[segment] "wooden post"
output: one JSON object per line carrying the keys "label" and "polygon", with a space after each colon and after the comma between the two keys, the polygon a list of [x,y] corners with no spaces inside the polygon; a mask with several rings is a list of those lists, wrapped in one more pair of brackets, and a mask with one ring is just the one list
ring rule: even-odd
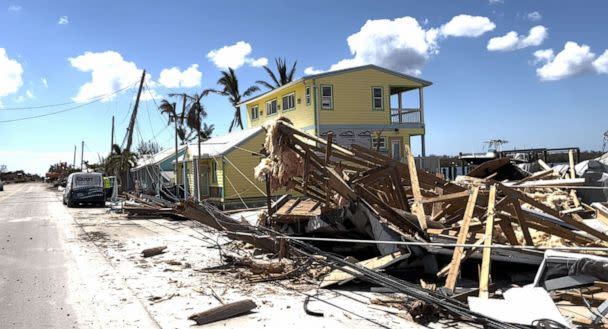
{"label": "wooden post", "polygon": [[[534,246],[534,244],[527,225],[525,215],[521,209],[521,205],[518,199],[512,199],[512,205],[514,209],[517,220],[524,237],[525,243],[525,244],[530,246]],[[513,196],[509,196],[507,197],[513,198]]]}
{"label": "wooden post", "polygon": [[178,157],[178,117],[176,111],[176,104],[175,102],[172,104],[173,108],[173,113],[175,116],[174,121],[175,119],[175,195],[179,200],[178,168],[178,162],[179,164]]}
{"label": "wooden post", "polygon": [[398,95],[398,122],[401,123],[402,123],[402,92],[399,92]]}
{"label": "wooden post", "polygon": [[111,154],[112,154],[114,142],[114,138],[115,124],[115,118],[116,117],[112,116],[112,121],[111,136],[110,153]]}
{"label": "wooden post", "polygon": [[[479,189],[479,186],[474,186],[471,194],[468,200],[462,222],[457,239],[457,244],[464,244],[467,238],[471,221],[474,211]],[[452,291],[454,291],[458,275],[464,249],[463,247],[455,247],[446,282],[445,287]]]}
{"label": "wooden post", "polygon": [[[325,166],[328,167],[330,162],[333,139],[333,135],[334,136],[333,132],[329,132],[327,136],[327,141],[325,157],[324,162]],[[325,192],[326,196],[325,205],[328,209],[331,205],[331,190],[329,182],[327,182],[325,186]]]}
{"label": "wooden post", "polygon": [[479,297],[486,299],[489,297],[488,288],[490,271],[491,253],[492,235],[494,223],[495,202],[496,194],[496,186],[492,185],[490,189],[487,211],[484,243],[484,247],[482,254],[482,261],[479,286]]}
{"label": "wooden post", "polygon": [[422,195],[420,191],[420,186],[419,184],[417,170],[415,164],[414,158],[410,149],[409,145],[404,145],[406,154],[412,192],[414,197],[414,201],[412,205],[412,211],[416,216],[418,220],[420,226],[423,231],[427,229],[426,217],[423,206],[422,201]]}
{"label": "wooden post", "polygon": [[[575,167],[573,153],[572,149],[570,149],[568,155],[569,155],[570,179],[575,179],[576,177]],[[575,207],[580,207],[580,203],[577,196],[576,190],[572,189],[571,191],[570,189],[570,195],[574,204]]]}
{"label": "wooden post", "polygon": [[270,177],[270,176],[267,172],[265,175],[266,199],[268,220],[269,219],[272,214],[271,196]]}
{"label": "wooden post", "polygon": [[418,87],[419,93],[419,102],[420,118],[420,122],[423,123],[424,123],[424,102],[423,89],[421,86],[419,89]]}

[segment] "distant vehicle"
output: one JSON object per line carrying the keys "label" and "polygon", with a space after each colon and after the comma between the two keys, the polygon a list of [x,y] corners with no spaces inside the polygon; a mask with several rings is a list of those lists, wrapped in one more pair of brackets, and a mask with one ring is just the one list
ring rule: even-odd
{"label": "distant vehicle", "polygon": [[73,173],[68,176],[65,190],[63,192],[63,203],[70,207],[72,207],[80,203],[89,203],[95,205],[105,205],[105,198],[102,174],[100,173]]}

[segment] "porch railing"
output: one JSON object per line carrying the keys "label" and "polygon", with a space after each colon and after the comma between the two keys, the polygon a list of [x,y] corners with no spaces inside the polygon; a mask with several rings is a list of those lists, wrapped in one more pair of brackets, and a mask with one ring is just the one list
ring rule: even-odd
{"label": "porch railing", "polygon": [[391,123],[423,123],[422,118],[422,114],[420,109],[401,109],[401,114],[398,109],[391,108]]}

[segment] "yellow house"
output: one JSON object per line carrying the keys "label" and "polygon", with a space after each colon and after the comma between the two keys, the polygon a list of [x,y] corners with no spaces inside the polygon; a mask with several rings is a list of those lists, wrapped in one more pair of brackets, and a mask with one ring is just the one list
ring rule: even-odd
{"label": "yellow house", "polygon": [[[189,144],[183,157],[179,162],[177,170],[177,182],[181,185],[186,185],[189,196],[199,195],[199,199],[205,199],[211,202],[224,206],[249,204],[263,204],[265,193],[265,183],[254,178],[254,167],[260,162],[261,156],[259,152],[263,147],[264,140],[266,135],[265,130],[258,126],[212,138],[202,143],[199,156],[198,144]],[[196,188],[195,173],[196,160],[198,160],[199,183],[200,189]]]}
{"label": "yellow house", "polygon": [[345,145],[358,144],[368,147],[372,147],[397,159],[404,160],[404,145],[409,144],[412,136],[420,136],[422,156],[425,156],[425,133],[423,89],[433,83],[374,65],[366,65],[358,67],[305,76],[288,84],[241,102],[247,107],[247,127],[258,127],[268,120],[282,116],[289,118],[297,128],[324,138],[331,131],[334,135],[334,142]]}

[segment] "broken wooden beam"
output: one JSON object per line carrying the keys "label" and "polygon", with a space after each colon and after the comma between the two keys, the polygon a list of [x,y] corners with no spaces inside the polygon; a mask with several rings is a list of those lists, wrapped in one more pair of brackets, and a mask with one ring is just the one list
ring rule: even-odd
{"label": "broken wooden beam", "polygon": [[202,325],[230,318],[247,313],[258,306],[250,299],[243,300],[223,305],[192,315],[187,319],[195,321],[198,325]]}

